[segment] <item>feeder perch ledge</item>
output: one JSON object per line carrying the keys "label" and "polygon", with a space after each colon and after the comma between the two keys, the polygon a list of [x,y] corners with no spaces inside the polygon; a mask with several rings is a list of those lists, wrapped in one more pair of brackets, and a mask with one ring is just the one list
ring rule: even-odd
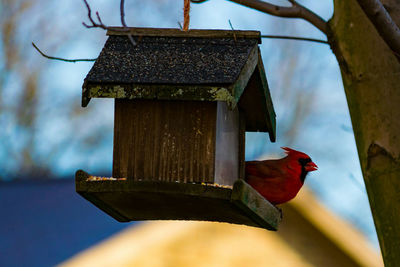
{"label": "feeder perch ledge", "polygon": [[148,220],[188,220],[213,221],[233,223],[265,228],[269,230],[277,230],[281,217],[281,212],[274,206],[266,200],[262,196],[243,180],[239,179],[234,183],[233,188],[221,187],[211,185],[176,183],[157,181],[108,180],[91,181],[90,175],[79,169],[76,173],[76,190],[79,194],[109,215],[121,222]]}

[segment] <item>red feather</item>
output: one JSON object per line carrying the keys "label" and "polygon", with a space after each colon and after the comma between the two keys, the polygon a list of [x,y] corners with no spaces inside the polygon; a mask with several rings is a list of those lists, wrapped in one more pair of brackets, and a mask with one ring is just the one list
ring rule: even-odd
{"label": "red feather", "polygon": [[273,204],[279,204],[287,202],[295,197],[303,185],[305,177],[308,172],[316,170],[317,166],[307,154],[286,147],[282,147],[288,155],[282,159],[257,161],[248,161],[245,166],[246,174],[245,180],[263,196]]}

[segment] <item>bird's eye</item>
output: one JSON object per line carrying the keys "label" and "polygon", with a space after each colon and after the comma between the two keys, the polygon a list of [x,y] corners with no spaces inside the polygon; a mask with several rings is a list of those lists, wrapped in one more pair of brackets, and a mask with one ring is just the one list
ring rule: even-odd
{"label": "bird's eye", "polygon": [[308,163],[312,161],[311,158],[301,158],[298,160],[301,165],[304,166]]}

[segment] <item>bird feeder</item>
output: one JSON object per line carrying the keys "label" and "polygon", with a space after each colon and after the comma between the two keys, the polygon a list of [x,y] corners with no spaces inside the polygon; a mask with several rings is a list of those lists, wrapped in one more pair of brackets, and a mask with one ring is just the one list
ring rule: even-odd
{"label": "bird feeder", "polygon": [[[262,42],[259,31],[194,30],[184,31],[175,29],[132,28],[128,31],[116,28],[108,31],[108,40],[85,80],[83,85],[82,106],[87,106],[91,98],[115,98],[114,144],[112,178],[100,178],[79,170],[76,174],[76,189],[79,194],[119,221],[123,222],[135,220],[201,220],[227,222],[262,227],[276,231],[281,216],[280,212],[244,181],[245,131],[269,132],[270,141],[275,141],[275,116],[258,44]],[[135,46],[128,37],[135,39]]]}

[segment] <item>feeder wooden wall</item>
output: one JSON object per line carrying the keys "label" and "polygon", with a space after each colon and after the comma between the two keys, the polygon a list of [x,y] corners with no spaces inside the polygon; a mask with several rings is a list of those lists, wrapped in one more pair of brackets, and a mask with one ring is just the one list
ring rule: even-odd
{"label": "feeder wooden wall", "polygon": [[237,108],[229,110],[225,102],[175,101],[133,100],[116,99],[115,106],[114,145],[113,166],[113,177],[124,177],[135,180],[151,180],[173,182],[218,183],[216,184],[232,185],[239,177],[239,160],[238,156],[239,144],[239,134],[243,135],[245,132],[239,133],[239,113]]}

